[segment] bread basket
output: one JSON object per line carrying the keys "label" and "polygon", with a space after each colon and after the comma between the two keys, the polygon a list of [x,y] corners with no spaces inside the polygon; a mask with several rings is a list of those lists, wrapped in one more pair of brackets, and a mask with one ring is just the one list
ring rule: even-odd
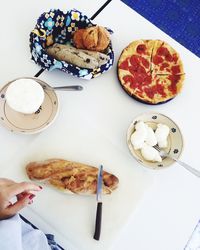
{"label": "bread basket", "polygon": [[[30,34],[30,47],[32,58],[30,58],[34,61],[44,69],[51,71],[55,69],[58,69],[71,75],[81,78],[90,80],[91,79],[98,76],[107,71],[112,67],[114,59],[114,53],[112,48],[112,44],[110,43],[106,51],[109,58],[109,60],[98,68],[93,69],[89,69],[81,68],[72,64],[62,61],[57,60],[46,53],[46,48],[54,43],[67,44],[72,44],[72,34],[78,29],[94,26],[97,24],[92,23],[90,19],[79,11],[74,9],[69,11],[65,14],[62,10],[57,9],[55,10],[51,10],[42,14],[38,19],[34,29]],[[112,35],[113,31],[107,28],[106,28]]]}

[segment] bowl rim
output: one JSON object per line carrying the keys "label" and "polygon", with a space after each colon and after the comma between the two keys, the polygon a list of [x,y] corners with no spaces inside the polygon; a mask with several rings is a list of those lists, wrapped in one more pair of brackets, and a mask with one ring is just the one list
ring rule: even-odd
{"label": "bowl rim", "polygon": [[135,116],[132,120],[129,126],[128,127],[126,134],[126,143],[129,150],[129,152],[134,159],[144,167],[148,169],[155,170],[167,169],[169,168],[177,162],[173,160],[171,160],[172,162],[170,165],[166,166],[159,167],[155,167],[147,166],[147,164],[145,164],[143,158],[140,162],[139,157],[137,158],[132,152],[129,145],[130,135],[130,131],[132,127],[133,129],[133,124],[134,122],[137,118],[138,117],[145,115],[160,115],[166,118],[172,122],[177,127],[179,131],[181,136],[182,146],[181,151],[177,159],[180,159],[183,153],[184,149],[185,141],[182,133],[180,128],[177,124],[177,123],[172,120],[171,118],[166,115],[162,113],[150,111],[148,112],[141,113]]}
{"label": "bowl rim", "polygon": [[[54,92],[53,93],[56,99],[56,111],[52,119],[48,124],[41,128],[35,129],[30,130],[32,131],[27,131],[15,130],[8,128],[2,121],[1,124],[2,126],[8,129],[8,130],[17,134],[21,134],[28,135],[35,134],[39,133],[43,131],[53,124],[57,117],[60,109],[60,104],[58,96],[56,93],[57,92],[53,89],[51,87],[48,83],[36,77],[31,77],[26,76],[22,77],[18,77],[14,79],[9,81],[2,86],[1,86],[0,90],[2,90],[7,86],[13,82],[20,79],[29,79],[34,80],[41,85],[43,84],[49,87],[48,91]],[[30,115],[32,114],[27,114],[27,116]],[[44,91],[45,93],[45,90]]]}

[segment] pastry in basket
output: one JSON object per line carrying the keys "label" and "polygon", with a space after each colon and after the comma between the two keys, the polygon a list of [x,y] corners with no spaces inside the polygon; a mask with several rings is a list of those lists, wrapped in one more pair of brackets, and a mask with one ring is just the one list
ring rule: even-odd
{"label": "pastry in basket", "polygon": [[73,42],[76,48],[81,49],[85,49],[85,47],[83,41],[83,34],[85,31],[85,29],[78,29],[78,30],[74,32],[73,37]]}
{"label": "pastry in basket", "polygon": [[[80,163],[65,160],[61,159],[52,159],[39,162],[33,162],[29,163],[26,167],[26,171],[28,176],[31,180],[37,180],[49,184],[58,189],[62,191],[67,193],[84,194],[95,194],[96,192],[97,184],[98,168],[87,165]],[[103,173],[103,194],[109,194],[116,189],[119,181],[116,176],[105,171]]]}
{"label": "pastry in basket", "polygon": [[93,26],[91,27],[83,29],[76,30],[73,36],[73,42],[76,48],[87,49],[89,50],[103,52],[108,46],[110,42],[110,35],[108,31],[103,27],[99,26]]}
{"label": "pastry in basket", "polygon": [[82,68],[93,69],[97,68],[108,62],[109,58],[107,55],[99,52],[89,51],[87,50],[77,49],[70,45],[69,44],[67,45],[55,43],[54,45],[48,48],[47,49],[47,54],[51,56],[60,61],[64,61]]}
{"label": "pastry in basket", "polygon": [[130,95],[136,99],[145,103],[152,104],[156,104],[163,103],[172,99],[181,91],[183,84],[184,78],[184,74],[183,65],[179,55],[170,45],[162,41],[158,40],[137,40],[128,45],[123,51],[119,59],[118,64],[118,77],[121,84],[125,91]]}

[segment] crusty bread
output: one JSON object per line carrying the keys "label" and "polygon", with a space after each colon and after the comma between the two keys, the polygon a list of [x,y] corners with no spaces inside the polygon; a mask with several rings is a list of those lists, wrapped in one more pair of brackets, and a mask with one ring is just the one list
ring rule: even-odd
{"label": "crusty bread", "polygon": [[[49,184],[58,189],[64,192],[70,193],[83,194],[96,194],[97,182],[98,168],[87,165],[81,163],[73,162],[61,159],[50,159],[40,162],[33,162],[29,163],[26,167],[26,171],[28,176],[31,180],[37,180]],[[103,194],[110,194],[117,186],[119,181],[116,176],[105,171],[103,171]]]}
{"label": "crusty bread", "polygon": [[79,67],[91,69],[97,68],[99,67],[98,62],[95,58],[90,56],[83,52],[69,45],[57,44],[56,42],[54,45],[48,48],[47,49],[47,53],[51,56],[60,61],[64,61],[71,64],[75,65]]}
{"label": "crusty bread", "polygon": [[98,41],[98,27],[94,27],[96,26],[92,27],[85,29],[85,30],[82,35],[83,37],[83,43],[85,47],[86,48],[90,50],[94,50],[97,45]]}
{"label": "crusty bread", "polygon": [[68,44],[68,45],[61,44],[55,43],[54,45],[48,48],[47,49],[47,53],[51,56],[60,61],[64,61],[82,68],[93,69],[98,68],[104,64],[108,62],[109,58],[107,55],[100,52],[91,51],[80,49],[78,49]]}
{"label": "crusty bread", "polygon": [[73,42],[76,48],[88,49],[89,50],[103,52],[108,46],[110,42],[110,35],[108,31],[103,27],[99,26],[94,26],[84,29],[80,29],[75,32],[73,36]]}
{"label": "crusty bread", "polygon": [[80,29],[76,31],[73,36],[73,41],[76,48],[81,49],[85,49],[85,47],[83,43],[83,34],[85,31],[85,29]]}
{"label": "crusty bread", "polygon": [[103,27],[99,26],[98,29],[98,40],[96,48],[93,50],[98,51],[104,51],[108,46],[110,42],[110,35],[108,31]]}

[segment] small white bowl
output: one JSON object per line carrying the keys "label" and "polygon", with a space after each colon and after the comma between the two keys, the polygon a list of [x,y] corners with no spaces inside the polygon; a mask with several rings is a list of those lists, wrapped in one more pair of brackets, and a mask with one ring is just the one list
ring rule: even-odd
{"label": "small white bowl", "polygon": [[127,143],[130,151],[133,157],[141,164],[146,167],[153,169],[162,169],[171,166],[174,162],[175,161],[167,157],[162,160],[162,162],[153,162],[145,160],[142,156],[140,150],[135,150],[131,142],[131,136],[135,130],[135,126],[137,122],[142,121],[144,122],[153,129],[155,130],[157,126],[158,122],[166,125],[170,128],[170,132],[168,138],[168,147],[164,149],[166,152],[178,159],[181,155],[183,148],[183,137],[181,132],[179,128],[174,121],[173,121],[168,117],[162,114],[153,112],[148,112],[150,113],[145,113],[137,116],[132,122],[128,129],[127,134]]}
{"label": "small white bowl", "polygon": [[[12,132],[27,134],[31,134],[38,133],[45,129],[54,122],[58,112],[59,105],[57,96],[54,90],[50,89],[48,84],[37,78],[33,77],[23,77],[26,79],[30,79],[34,80],[41,85],[44,91],[44,101],[36,112],[32,114],[24,114],[16,111],[9,106],[6,101],[5,94],[6,96],[6,91],[9,85],[12,81],[3,86],[0,92],[0,123]],[[14,80],[21,79],[22,78],[18,78]]]}
{"label": "small white bowl", "polygon": [[36,112],[40,107],[42,104],[44,100],[44,91],[42,86],[36,80],[25,78],[21,78],[10,82],[10,83],[7,88],[5,96],[7,104],[15,111],[25,114],[32,114]]}

